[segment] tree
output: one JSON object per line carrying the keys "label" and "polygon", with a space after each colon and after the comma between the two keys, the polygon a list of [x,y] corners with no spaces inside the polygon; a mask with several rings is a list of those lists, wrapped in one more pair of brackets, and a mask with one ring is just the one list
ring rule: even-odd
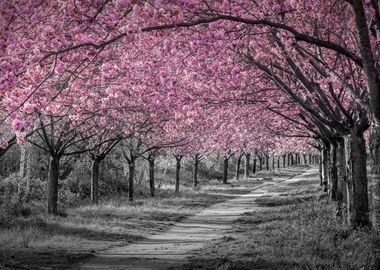
{"label": "tree", "polygon": [[243,152],[242,152],[238,154],[237,157],[236,172],[236,177],[234,177],[238,180],[240,177],[240,167],[242,158],[244,154]]}
{"label": "tree", "polygon": [[249,177],[250,161],[251,156],[249,152],[246,152],[245,155],[245,169],[244,174],[247,179]]}
{"label": "tree", "polygon": [[121,137],[107,138],[107,134],[102,134],[94,139],[98,142],[95,143],[96,147],[88,152],[92,162],[91,169],[91,189],[90,187],[91,193],[90,195],[92,204],[98,204],[99,200],[99,175],[100,167],[101,163],[114,148],[121,140]]}
{"label": "tree", "polygon": [[175,183],[175,193],[179,193],[180,187],[180,173],[181,165],[181,161],[183,157],[182,155],[174,155],[174,156],[176,160],[176,171],[175,176],[176,174]]}
{"label": "tree", "polygon": [[74,129],[70,129],[70,122],[64,121],[59,117],[49,116],[50,117],[40,119],[40,128],[37,132],[39,139],[38,141],[32,138],[28,139],[29,142],[47,152],[50,156],[48,176],[48,186],[47,213],[56,215],[58,212],[57,204],[58,200],[58,183],[60,176],[60,166],[61,158],[65,156],[70,156],[80,154],[90,150],[90,149],[83,147],[82,142],[96,135],[97,131],[86,133],[89,134],[83,137],[81,133]]}

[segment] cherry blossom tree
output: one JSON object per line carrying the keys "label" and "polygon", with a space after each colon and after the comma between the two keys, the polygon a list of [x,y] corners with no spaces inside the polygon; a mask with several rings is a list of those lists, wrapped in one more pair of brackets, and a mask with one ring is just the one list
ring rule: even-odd
{"label": "cherry blossom tree", "polygon": [[[352,226],[368,225],[368,209],[365,143],[363,133],[370,125],[371,135],[372,176],[375,182],[373,201],[374,205],[373,226],[376,238],[377,253],[380,253],[380,176],[380,83],[378,67],[378,46],[380,21],[378,1],[302,1],[298,0],[236,1],[136,1],[128,0],[106,1],[66,1],[20,0],[1,3],[0,66],[0,97],[4,111],[2,118],[10,124],[19,142],[23,141],[29,129],[38,121],[47,125],[54,136],[58,134],[54,126],[59,125],[58,130],[70,129],[77,137],[85,129],[94,136],[100,132],[98,126],[89,129],[88,119],[96,119],[102,126],[109,125],[119,134],[131,134],[136,125],[144,129],[144,136],[134,136],[125,156],[130,164],[130,192],[133,199],[133,168],[135,159],[157,144],[142,137],[158,135],[156,126],[164,126],[166,139],[177,137],[202,140],[202,150],[210,149],[223,155],[226,167],[231,154],[246,148],[249,140],[250,148],[265,152],[279,153],[299,151],[298,144],[305,150],[312,139],[317,141],[322,153],[322,173],[332,198],[342,200],[342,181],[346,172],[343,160],[347,160],[349,185],[348,205],[352,212]],[[180,157],[193,152],[188,148],[184,153],[178,151],[176,191],[179,179]],[[1,147],[4,151],[15,141],[2,138]],[[53,157],[59,154],[51,143],[47,147]],[[227,169],[223,181],[227,181]],[[55,140],[64,144],[64,140]]]}

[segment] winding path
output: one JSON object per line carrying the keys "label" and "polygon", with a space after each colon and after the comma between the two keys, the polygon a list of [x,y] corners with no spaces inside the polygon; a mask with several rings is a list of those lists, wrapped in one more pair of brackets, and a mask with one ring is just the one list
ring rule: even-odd
{"label": "winding path", "polygon": [[313,185],[317,183],[317,178],[318,172],[316,168],[311,168],[304,172],[291,178],[276,178],[272,183],[265,183],[255,188],[249,193],[227,201],[214,205],[187,219],[175,225],[167,232],[160,234],[149,236],[148,239],[125,246],[112,248],[103,253],[99,253],[94,257],[73,269],[83,270],[128,269],[138,270],[159,269],[175,268],[187,262],[187,258],[191,255],[191,252],[201,248],[206,241],[213,240],[222,237],[231,227],[234,221],[246,212],[251,212],[256,208],[260,208],[260,205],[256,202],[259,198],[278,195],[282,193],[286,193],[303,185]]}

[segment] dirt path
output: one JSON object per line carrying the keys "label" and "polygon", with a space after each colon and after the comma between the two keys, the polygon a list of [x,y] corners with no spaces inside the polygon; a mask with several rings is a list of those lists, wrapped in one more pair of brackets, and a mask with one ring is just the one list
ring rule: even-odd
{"label": "dirt path", "polygon": [[98,270],[103,269],[131,269],[135,270],[146,269],[165,269],[169,268],[180,269],[180,266],[186,262],[192,251],[200,249],[206,241],[213,240],[222,237],[231,227],[234,221],[238,219],[242,214],[260,207],[255,201],[260,198],[268,196],[275,196],[298,188],[299,185],[315,184],[315,180],[318,172],[314,167],[296,176],[289,179],[285,178],[276,178],[273,182],[261,185],[253,189],[251,193],[214,205],[187,219],[175,225],[168,231],[164,233],[150,236],[148,239],[126,246],[113,248],[99,254],[90,260],[73,269],[94,269]]}

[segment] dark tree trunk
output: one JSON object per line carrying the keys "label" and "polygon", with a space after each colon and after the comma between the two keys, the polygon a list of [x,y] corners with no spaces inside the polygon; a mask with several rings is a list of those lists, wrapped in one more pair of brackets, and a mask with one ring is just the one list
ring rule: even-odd
{"label": "dark tree trunk", "polygon": [[275,158],[273,155],[272,160],[272,170],[275,170]]}
{"label": "dark tree trunk", "polygon": [[245,156],[245,177],[248,178],[249,176],[250,160],[250,153],[246,153]]}
{"label": "dark tree trunk", "polygon": [[149,168],[149,182],[151,198],[155,196],[155,161],[154,157],[150,157],[148,158]]}
{"label": "dark tree trunk", "polygon": [[[74,166],[70,164],[70,165],[66,167],[60,176],[60,179],[63,180],[67,179],[69,175],[73,172],[74,168]],[[72,163],[75,164],[75,162]]]}
{"label": "dark tree trunk", "polygon": [[340,138],[337,142],[337,173],[338,177],[337,192],[337,201],[338,207],[337,212],[337,216],[342,216],[342,206],[344,201],[347,201],[347,182],[346,177],[345,156],[345,149],[344,140]]}
{"label": "dark tree trunk", "polygon": [[90,189],[91,195],[90,194],[91,200],[91,202],[94,204],[98,204],[98,200],[99,180],[99,176],[100,162],[101,160],[95,157],[92,161],[91,174],[91,191]]}
{"label": "dark tree trunk", "polygon": [[48,214],[50,214],[57,215],[58,211],[57,207],[58,195],[58,185],[59,173],[60,161],[60,157],[50,157],[49,167],[48,188],[48,193],[47,210]]}
{"label": "dark tree trunk", "polygon": [[263,159],[260,155],[258,158],[259,162],[259,171],[262,171],[263,163]]}
{"label": "dark tree trunk", "polygon": [[134,197],[134,183],[135,165],[135,160],[130,160],[128,164],[129,166],[129,170],[128,185],[128,197],[129,201],[133,201]]}
{"label": "dark tree trunk", "polygon": [[244,154],[240,154],[238,157],[236,167],[236,179],[238,180],[240,177],[240,168],[241,162],[243,155]]}
{"label": "dark tree trunk", "polygon": [[266,169],[268,172],[269,170],[269,155],[265,155]]}
{"label": "dark tree trunk", "polygon": [[313,165],[312,159],[312,155],[310,153],[309,155],[309,165]]}
{"label": "dark tree trunk", "polygon": [[283,157],[283,168],[287,167],[286,166],[286,154],[285,154],[281,157]]}
{"label": "dark tree trunk", "polygon": [[338,180],[337,163],[337,145],[335,144],[331,144],[330,155],[330,188],[329,186],[330,192],[330,198],[334,201],[338,200],[337,199]]}
{"label": "dark tree trunk", "polygon": [[369,225],[368,193],[367,186],[368,184],[366,166],[366,154],[365,141],[362,133],[358,132],[358,133],[353,132],[349,135],[345,136],[345,145],[348,188],[348,200],[347,204],[348,212],[348,223],[355,228],[359,226],[365,226]]}
{"label": "dark tree trunk", "polygon": [[256,172],[257,160],[258,159],[254,158],[253,163],[252,174],[255,174]]}
{"label": "dark tree trunk", "polygon": [[[374,267],[378,269],[380,268],[380,222],[379,218],[380,210],[380,80],[377,68],[376,69],[377,62],[373,53],[371,43],[364,4],[362,0],[353,0],[352,2],[355,19],[356,28],[358,33],[360,48],[360,53],[363,60],[363,67],[366,78],[367,86],[369,94],[369,99],[373,117],[373,121],[371,125],[371,139],[370,146],[372,161],[371,169],[373,201],[373,222],[374,250],[376,257],[376,263]],[[377,2],[373,1],[377,9]],[[350,172],[347,177],[350,178]]]}
{"label": "dark tree trunk", "polygon": [[175,187],[175,193],[179,193],[180,179],[181,162],[182,156],[177,156],[175,157],[176,159],[176,170]]}
{"label": "dark tree trunk", "polygon": [[199,155],[196,155],[194,161],[194,167],[193,184],[193,188],[196,188],[198,185],[198,170],[199,164],[200,158],[199,160]]}
{"label": "dark tree trunk", "polygon": [[228,157],[224,157],[223,170],[223,184],[227,184],[228,176],[228,169],[229,159]]}
{"label": "dark tree trunk", "polygon": [[303,154],[304,161],[304,165],[307,165],[307,155],[305,154]]}
{"label": "dark tree trunk", "polygon": [[277,167],[279,170],[280,166],[280,155],[277,159]]}
{"label": "dark tree trunk", "polygon": [[288,167],[291,166],[291,158],[292,154],[290,153],[288,153],[288,160],[287,165]]}

